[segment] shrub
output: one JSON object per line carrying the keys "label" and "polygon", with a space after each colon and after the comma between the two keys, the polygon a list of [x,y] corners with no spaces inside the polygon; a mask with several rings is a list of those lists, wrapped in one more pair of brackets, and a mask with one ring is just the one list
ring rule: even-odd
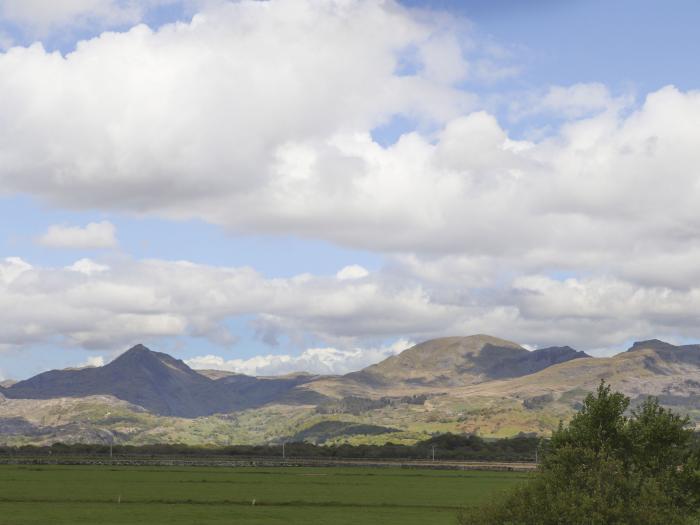
{"label": "shrub", "polygon": [[552,437],[539,470],[531,482],[507,495],[500,502],[464,511],[459,518],[460,525],[536,525],[564,524],[571,525],[670,525],[695,523],[700,509],[700,456],[693,446],[693,434],[688,420],[660,406],[656,399],[650,397],[628,417],[625,413],[631,401],[622,394],[611,392],[610,386],[602,382],[597,392],[588,396],[580,410],[566,427],[562,423]]}

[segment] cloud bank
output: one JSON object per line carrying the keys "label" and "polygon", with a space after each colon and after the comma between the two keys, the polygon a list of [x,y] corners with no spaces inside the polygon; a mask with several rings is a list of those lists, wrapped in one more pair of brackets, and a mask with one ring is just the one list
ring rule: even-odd
{"label": "cloud bank", "polygon": [[[351,364],[356,348],[377,348],[376,341],[486,332],[534,345],[573,344],[583,349],[608,348],[628,339],[663,336],[700,338],[697,313],[700,305],[700,153],[697,124],[700,120],[700,93],[667,86],[642,98],[617,96],[601,83],[543,87],[507,109],[515,120],[546,114],[555,124],[544,133],[514,135],[480,97],[464,88],[484,81],[484,63],[493,79],[513,69],[471,38],[469,23],[440,13],[407,9],[396,3],[355,0],[276,0],[216,4],[188,21],[153,30],[144,25],[83,41],[68,55],[47,52],[40,44],[0,52],[0,193],[28,194],[61,209],[96,209],[174,219],[198,219],[235,233],[294,235],[383,254],[387,265],[378,273],[350,265],[332,276],[305,275],[271,280],[250,268],[228,268],[159,260],[79,261],[65,268],[41,267],[16,257],[0,265],[1,344],[20,346],[55,340],[85,348],[110,349],[138,340],[194,335],[227,347],[236,339],[225,323],[236,316],[253,316],[262,339],[273,341],[277,334],[311,334],[327,348],[315,362],[320,371],[331,355]],[[81,229],[58,227],[43,239],[47,244],[86,247],[117,242],[104,224]],[[288,370],[304,362],[275,356],[256,361],[235,360],[225,366],[242,370]],[[413,124],[390,146],[375,141],[377,130],[399,118]]]}
{"label": "cloud bank", "polygon": [[[553,111],[565,119],[559,130],[538,141],[514,140],[491,113],[474,110],[479,99],[455,86],[471,70],[463,26],[434,14],[420,14],[390,2],[327,2],[279,0],[225,4],[195,16],[191,23],[168,25],[155,32],[143,26],[81,42],[76,51],[64,57],[36,46],[12,49],[0,56],[0,111],[6,124],[0,130],[0,187],[6,192],[27,192],[58,206],[100,208],[180,219],[197,218],[237,232],[304,236],[387,254],[414,255],[423,260],[444,256],[484,260],[486,267],[510,267],[509,271],[569,271],[613,275],[647,284],[668,285],[694,274],[698,242],[700,193],[697,169],[700,162],[695,123],[700,117],[700,94],[667,87],[649,95],[639,107],[628,107],[599,84],[550,89],[535,111]],[[395,144],[384,148],[372,139],[371,131],[399,114],[430,124],[430,131],[406,132]],[[663,268],[650,261],[667,255]]]}
{"label": "cloud bank", "polygon": [[[488,287],[419,280],[413,276],[413,268],[396,262],[394,268],[371,273],[360,279],[341,280],[333,276],[302,275],[289,278],[267,278],[250,268],[210,266],[159,260],[117,260],[109,266],[91,261],[99,270],[85,271],[88,261],[62,268],[36,267],[21,259],[11,257],[0,264],[0,322],[5,328],[0,336],[0,345],[7,348],[49,343],[109,352],[120,351],[137,342],[156,343],[185,336],[203,339],[236,353],[236,335],[229,330],[228,321],[244,316],[252,318],[251,324],[262,341],[273,341],[282,334],[295,341],[310,335],[323,343],[297,357],[273,355],[223,362],[229,369],[248,372],[299,371],[305,364],[318,373],[338,372],[361,366],[394,350],[391,345],[376,345],[376,341],[419,340],[451,334],[492,333],[536,347],[568,343],[584,349],[619,349],[623,341],[670,335],[675,337],[700,338],[696,312],[700,311],[700,286],[681,289],[658,286],[642,286],[614,277],[571,278],[559,280],[540,274],[521,275],[501,284]],[[199,367],[215,364],[209,356],[193,362]]]}
{"label": "cloud bank", "polygon": [[262,355],[247,359],[237,359],[227,360],[219,356],[213,355],[198,356],[186,361],[188,365],[196,369],[210,369],[225,370],[255,376],[280,375],[298,372],[307,372],[317,374],[343,374],[358,370],[397,354],[414,344],[406,340],[400,339],[390,345],[376,348],[352,348],[344,350],[330,347],[305,349],[300,355]]}

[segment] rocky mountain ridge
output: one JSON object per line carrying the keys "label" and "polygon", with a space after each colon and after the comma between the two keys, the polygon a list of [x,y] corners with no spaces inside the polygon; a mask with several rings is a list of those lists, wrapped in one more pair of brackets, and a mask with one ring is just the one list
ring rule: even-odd
{"label": "rocky mountain ridge", "polygon": [[310,380],[313,376],[306,376],[295,378],[265,379],[236,374],[225,374],[216,380],[194,371],[183,362],[163,353],[154,352],[140,344],[133,347],[105,366],[79,369],[53,370],[16,383],[2,390],[7,398],[24,399],[47,399],[65,397],[82,397],[96,395],[109,395],[142,407],[158,415],[185,417],[194,417],[231,412],[261,405],[279,398],[298,385]]}
{"label": "rocky mountain ridge", "polygon": [[329,434],[334,440],[414,440],[436,431],[472,432],[496,436],[526,432],[547,433],[580,406],[581,399],[603,379],[638,402],[647,395],[657,395],[663,403],[700,421],[700,345],[676,346],[656,340],[638,342],[614,357],[594,358],[566,346],[530,351],[515,343],[486,335],[432,339],[365,369],[342,376],[318,376],[299,374],[281,377],[254,377],[217,370],[196,371],[170,356],[137,345],[104,367],[51,371],[0,389],[0,427],[19,440],[25,431],[35,436],[32,440],[69,439],[86,440],[95,436],[96,428],[109,428],[125,442],[147,442],[180,440],[210,443],[233,439],[252,443],[291,436],[304,436],[306,427],[325,428],[323,420],[347,423],[333,428],[368,428],[370,424],[392,429],[392,433],[363,436]]}
{"label": "rocky mountain ridge", "polygon": [[[255,377],[223,371],[211,370],[195,371],[180,360],[137,344],[105,366],[49,371],[13,384],[1,391],[9,398],[39,399],[109,395],[140,406],[158,415],[193,417],[229,412],[263,405],[270,402],[303,403],[322,403],[327,396],[313,388],[299,389],[295,387],[326,379],[304,373],[278,377]],[[398,384],[443,387],[474,384],[498,378],[519,377],[568,360],[591,357],[568,347],[555,347],[531,351],[511,342],[485,335],[466,337],[442,338],[424,342],[359,372],[334,379],[341,382],[346,381],[364,383],[370,387],[380,384],[390,388]]]}

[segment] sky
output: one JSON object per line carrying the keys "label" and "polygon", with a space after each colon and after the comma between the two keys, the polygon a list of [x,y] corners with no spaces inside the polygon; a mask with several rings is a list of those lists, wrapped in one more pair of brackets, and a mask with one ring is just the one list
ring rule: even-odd
{"label": "sky", "polygon": [[198,368],[223,368],[261,376],[291,372],[342,373],[359,369],[431,337],[485,333],[520,342],[530,348],[564,344],[602,356],[625,350],[633,341],[655,338],[681,343],[700,341],[700,134],[699,3],[689,0],[655,1],[377,0],[0,0],[0,378],[24,378],[48,369],[103,364],[138,342],[173,355]]}

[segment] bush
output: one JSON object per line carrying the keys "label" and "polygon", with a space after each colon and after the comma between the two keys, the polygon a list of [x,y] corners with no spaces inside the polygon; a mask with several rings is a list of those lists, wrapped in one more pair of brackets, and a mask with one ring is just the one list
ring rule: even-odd
{"label": "bush", "polygon": [[464,511],[459,518],[460,525],[530,525],[568,524],[573,525],[670,525],[695,523],[700,509],[700,456],[693,446],[693,434],[688,420],[660,406],[656,399],[649,398],[627,418],[625,414],[631,400],[619,393],[612,393],[609,385],[602,382],[596,393],[588,395],[583,406],[566,428],[562,424],[553,435],[539,470],[531,482],[509,494],[499,503]]}

